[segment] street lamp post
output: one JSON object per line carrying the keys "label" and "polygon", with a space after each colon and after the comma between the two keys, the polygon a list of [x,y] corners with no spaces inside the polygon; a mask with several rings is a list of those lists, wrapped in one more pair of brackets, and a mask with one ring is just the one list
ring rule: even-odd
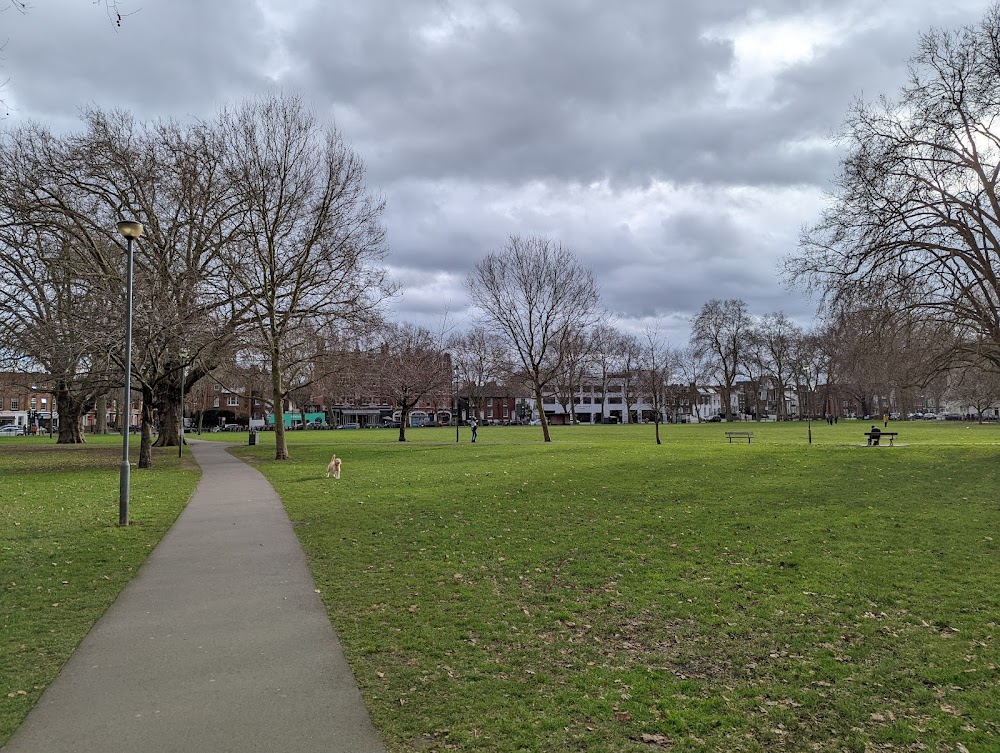
{"label": "street lamp post", "polygon": [[459,414],[458,391],[458,367],[456,364],[453,368],[453,391],[454,413],[454,417],[456,433],[456,443],[459,443]]}
{"label": "street lamp post", "polygon": [[143,224],[133,221],[117,222],[117,231],[126,238],[127,252],[127,273],[125,331],[124,398],[123,403],[124,417],[122,421],[123,440],[122,459],[120,474],[119,526],[127,526],[129,521],[130,468],[129,457],[129,423],[131,380],[132,330],[133,284],[133,241],[143,234]]}
{"label": "street lamp post", "polygon": [[186,373],[186,359],[187,355],[186,351],[180,350],[181,366],[180,395],[180,421],[179,444],[178,457],[183,458],[183,449],[185,438],[184,409],[184,400]]}

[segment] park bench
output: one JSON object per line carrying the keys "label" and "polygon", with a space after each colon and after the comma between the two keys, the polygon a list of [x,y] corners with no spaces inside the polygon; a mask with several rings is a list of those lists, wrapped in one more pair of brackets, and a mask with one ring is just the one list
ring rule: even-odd
{"label": "park bench", "polygon": [[879,432],[865,432],[865,436],[867,437],[867,443],[870,447],[873,443],[873,439],[878,438],[884,438],[888,437],[889,441],[889,446],[893,446],[894,438],[898,436],[898,432],[892,432],[883,431]]}
{"label": "park bench", "polygon": [[745,438],[750,445],[754,433],[748,431],[728,431],[724,433],[731,444],[734,438],[738,438],[742,439]]}

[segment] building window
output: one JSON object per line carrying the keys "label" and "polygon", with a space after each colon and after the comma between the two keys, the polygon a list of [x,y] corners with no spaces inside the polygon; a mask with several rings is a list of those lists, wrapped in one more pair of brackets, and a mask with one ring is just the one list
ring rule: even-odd
{"label": "building window", "polygon": [[494,414],[492,405],[488,405],[486,413],[487,418],[492,418]]}
{"label": "building window", "polygon": [[508,418],[509,416],[509,405],[505,404],[504,404],[502,409],[502,413],[504,418]]}
{"label": "building window", "polygon": [[556,399],[553,395],[549,397],[543,397],[542,404],[549,405],[556,405]]}
{"label": "building window", "polygon": [[15,398],[11,398],[10,403],[10,411],[17,411],[19,408],[19,401]]}
{"label": "building window", "polygon": [[42,396],[41,401],[41,410],[43,411],[47,410],[48,399]]}
{"label": "building window", "polygon": [[213,387],[214,391],[219,391],[221,390],[221,386],[219,384],[215,384]]}
{"label": "building window", "polygon": [[213,407],[218,408],[220,405],[220,399],[217,395],[213,400]]}
{"label": "building window", "polygon": [[607,400],[611,404],[621,404],[622,402],[622,398],[620,397],[611,397]]}
{"label": "building window", "polygon": [[37,409],[37,398],[33,397],[30,400],[30,409],[33,411]]}
{"label": "building window", "polygon": [[227,406],[238,406],[238,396],[234,395],[230,395],[227,399]]}

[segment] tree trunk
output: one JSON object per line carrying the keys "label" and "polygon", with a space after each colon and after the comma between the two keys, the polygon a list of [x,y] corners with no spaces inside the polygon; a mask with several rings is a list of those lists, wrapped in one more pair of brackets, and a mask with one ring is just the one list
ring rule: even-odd
{"label": "tree trunk", "polygon": [[160,447],[176,447],[179,443],[179,422],[178,406],[174,401],[160,403],[158,412],[159,422],[159,430],[157,439],[153,446]]}
{"label": "tree trunk", "polygon": [[542,398],[541,386],[536,382],[534,386],[535,390],[536,403],[538,407],[543,433],[543,441],[547,443],[551,441],[548,423],[545,413]]}
{"label": "tree trunk", "polygon": [[154,407],[152,403],[152,397],[144,388],[143,393],[143,404],[141,414],[141,435],[138,468],[143,469],[148,469],[152,467],[152,433],[153,415]]}
{"label": "tree trunk", "polygon": [[287,460],[290,456],[288,451],[284,421],[284,400],[280,368],[280,354],[276,349],[271,351],[271,372],[272,400],[275,436],[275,460]]}
{"label": "tree trunk", "polygon": [[[60,384],[56,387],[55,406],[49,406],[53,409],[58,405],[59,421],[59,427],[57,444],[80,444],[85,442],[82,430],[82,419],[87,407],[82,400],[64,385]],[[50,426],[53,419],[50,411]]]}
{"label": "tree trunk", "polygon": [[656,444],[661,445],[660,429],[659,412],[657,412],[655,419],[654,417]]}
{"label": "tree trunk", "polygon": [[406,442],[405,430],[409,412],[409,407],[404,404],[401,411],[401,415],[399,431],[398,442]]}
{"label": "tree trunk", "polygon": [[96,403],[96,419],[95,432],[104,435],[108,434],[107,412],[108,400],[107,394],[98,396]]}

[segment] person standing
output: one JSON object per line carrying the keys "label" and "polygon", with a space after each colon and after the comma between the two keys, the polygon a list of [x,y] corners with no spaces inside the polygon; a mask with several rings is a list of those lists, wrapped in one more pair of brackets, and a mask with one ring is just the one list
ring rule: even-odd
{"label": "person standing", "polygon": [[474,444],[477,440],[478,423],[474,418],[470,420],[469,424],[471,428],[471,440]]}

